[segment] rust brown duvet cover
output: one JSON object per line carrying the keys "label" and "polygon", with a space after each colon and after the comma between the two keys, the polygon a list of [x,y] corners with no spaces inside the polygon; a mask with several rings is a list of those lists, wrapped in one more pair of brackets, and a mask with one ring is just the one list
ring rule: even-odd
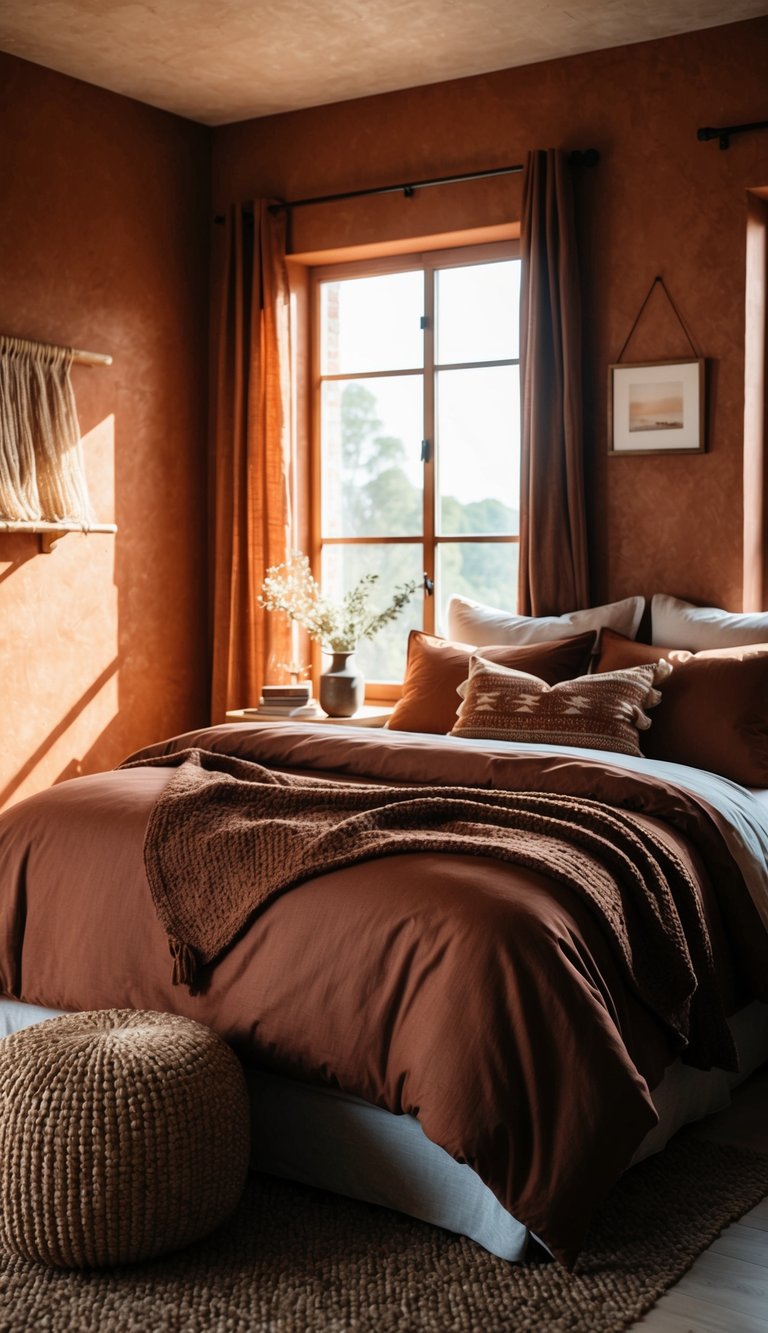
{"label": "rust brown duvet cover", "polygon": [[767,939],[723,836],[721,819],[707,802],[656,776],[578,755],[546,754],[424,736],[291,724],[211,727],[146,748],[116,771],[68,781],[0,815],[0,993],[54,1009],[133,1007],[180,1012],[212,1026],[252,1063],[288,1076],[341,1089],[388,1110],[416,1116],[428,1137],[477,1172],[506,1208],[568,1264],[575,1258],[590,1217],[656,1119],[649,1092],[677,1056],[703,1067],[733,1061],[723,1017],[753,998],[766,999]]}

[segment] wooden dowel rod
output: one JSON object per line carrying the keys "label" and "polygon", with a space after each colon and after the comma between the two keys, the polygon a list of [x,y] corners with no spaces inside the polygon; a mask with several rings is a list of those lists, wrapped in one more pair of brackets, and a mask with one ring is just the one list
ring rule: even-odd
{"label": "wooden dowel rod", "polygon": [[73,350],[73,362],[91,366],[108,366],[112,365],[113,359],[111,355],[91,352],[82,350]]}
{"label": "wooden dowel rod", "polygon": [[0,518],[0,532],[23,532],[32,533],[53,532],[66,533],[70,532],[99,533],[117,533],[116,523],[101,523],[81,524],[73,522],[61,521],[33,520],[21,520]]}
{"label": "wooden dowel rod", "polygon": [[[71,349],[72,358],[73,362],[90,366],[112,366],[113,359],[111,355],[76,349]],[[19,346],[19,350],[38,348],[48,349],[54,351],[63,350],[55,345],[28,339],[13,339]],[[4,338],[0,337],[0,345]]]}

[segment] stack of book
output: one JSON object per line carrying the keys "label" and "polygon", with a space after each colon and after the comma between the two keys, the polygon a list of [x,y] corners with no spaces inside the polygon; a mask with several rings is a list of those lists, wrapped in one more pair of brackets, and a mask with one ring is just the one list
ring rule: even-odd
{"label": "stack of book", "polygon": [[319,716],[320,710],[312,697],[311,686],[309,682],[287,685],[264,685],[258,707],[244,709],[245,713],[260,717],[305,717],[309,718]]}

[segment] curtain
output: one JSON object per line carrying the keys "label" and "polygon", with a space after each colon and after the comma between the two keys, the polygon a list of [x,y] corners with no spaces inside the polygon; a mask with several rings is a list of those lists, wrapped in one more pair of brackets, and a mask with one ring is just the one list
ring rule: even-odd
{"label": "curtain", "polygon": [[212,663],[211,720],[223,721],[226,709],[256,704],[270,663],[290,661],[290,630],[283,616],[263,612],[256,603],[267,568],[285,560],[291,537],[291,478],[290,301],[285,259],[285,217],[271,214],[266,201],[258,201],[252,208],[233,206],[217,232],[214,277],[214,335],[210,488]]}
{"label": "curtain", "polygon": [[743,465],[743,569],[742,608],[744,612],[768,610],[768,410],[768,307],[768,200],[749,190],[747,196],[745,339],[745,383]]}
{"label": "curtain", "polygon": [[580,312],[578,271],[573,222],[572,185],[567,154],[557,150],[530,152],[526,164],[521,237],[522,264],[520,365],[522,410],[520,532],[518,611],[523,614],[557,614],[587,606],[589,595],[583,469]]}

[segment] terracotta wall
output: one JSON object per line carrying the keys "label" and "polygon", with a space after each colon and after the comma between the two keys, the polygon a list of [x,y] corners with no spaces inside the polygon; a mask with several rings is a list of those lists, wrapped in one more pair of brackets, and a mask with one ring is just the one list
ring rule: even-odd
{"label": "terracotta wall", "polygon": [[0,806],[65,776],[110,766],[144,743],[197,724],[207,716],[204,533],[210,131],[196,125],[0,54],[0,332],[112,354],[111,369],[73,369],[89,482],[97,518],[118,522],[117,537],[68,535],[48,554],[40,554],[35,536],[0,534]]}
{"label": "terracotta wall", "polygon": [[[592,583],[594,601],[661,590],[738,610],[742,599],[742,474],[746,192],[768,184],[768,136],[759,133],[734,139],[728,152],[696,140],[697,127],[763,120],[768,116],[768,18],[668,39],[217,129],[214,146],[214,196],[217,204],[258,194],[295,198],[518,163],[530,147],[598,148],[601,164],[577,179],[586,325],[586,399]],[[661,273],[710,369],[709,452],[704,456],[606,457],[606,378],[655,275]],[[507,177],[460,186],[302,210],[294,216],[294,249],[306,251],[496,224],[520,217],[521,177]],[[637,361],[689,355],[688,343],[657,290],[626,356]]]}
{"label": "terracotta wall", "polygon": [[[586,314],[587,445],[594,601],[660,589],[737,609],[741,602],[745,238],[748,192],[768,185],[768,142],[763,134],[735,139],[727,153],[696,140],[697,126],[765,119],[768,18],[691,35],[210,130],[0,54],[0,331],[112,353],[113,368],[73,372],[97,517],[119,523],[118,537],[67,535],[49,555],[39,554],[35,537],[0,535],[0,806],[65,776],[109,766],[146,741],[195,725],[207,716],[207,653],[205,623],[205,400],[211,161],[214,206],[259,194],[292,198],[522,162],[529,146],[598,147],[601,165],[577,178]],[[656,273],[662,273],[711,369],[709,452],[703,457],[606,458],[605,376]],[[521,176],[301,211],[294,216],[293,248],[301,253],[508,224],[520,218]],[[656,296],[628,353],[637,360],[684,354],[687,347]]]}

